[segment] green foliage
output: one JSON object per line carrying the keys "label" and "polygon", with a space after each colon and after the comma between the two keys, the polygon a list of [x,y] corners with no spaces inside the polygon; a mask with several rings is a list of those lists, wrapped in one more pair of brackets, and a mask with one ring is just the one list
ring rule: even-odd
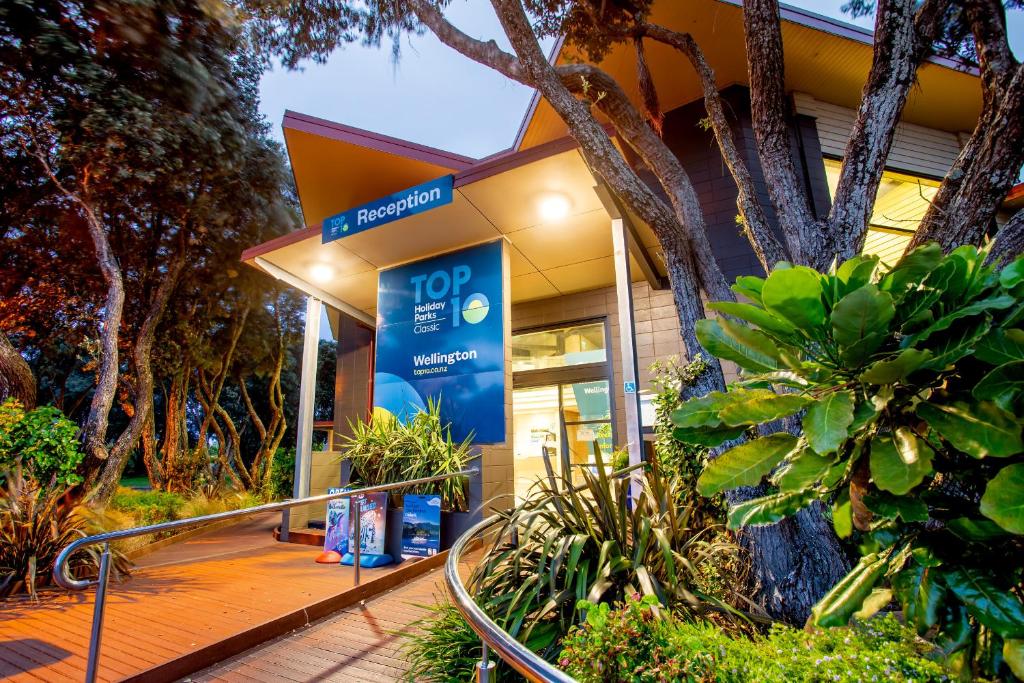
{"label": "green foliage", "polygon": [[126,513],[133,517],[139,525],[147,525],[179,519],[182,511],[188,501],[186,497],[179,494],[153,490],[149,491],[142,491],[121,488],[112,497],[109,503],[111,509]]}
{"label": "green foliage", "polygon": [[4,471],[13,469],[20,464],[25,475],[47,486],[65,487],[80,483],[82,478],[77,471],[84,457],[79,448],[78,427],[53,406],[42,406],[26,412],[15,399],[11,398],[0,404],[0,486],[4,481]]}
{"label": "green foliage", "polygon": [[944,256],[936,245],[925,245],[908,254],[888,272],[878,272],[876,257],[859,256],[824,274],[782,263],[767,279],[742,277],[734,288],[754,303],[719,308],[751,323],[758,329],[723,320],[705,322],[697,335],[743,368],[743,379],[727,391],[688,401],[674,415],[678,437],[695,441],[694,433],[758,427],[768,433],[771,420],[785,416],[803,423],[800,437],[781,431],[735,446],[710,462],[700,478],[701,492],[713,493],[736,486],[758,484],[766,475],[775,489],[730,511],[730,527],[773,523],[818,499],[831,507],[836,533],[859,542],[862,560],[815,608],[814,621],[821,625],[844,625],[853,615],[879,609],[894,597],[919,633],[936,633],[951,661],[966,670],[997,675],[1016,660],[1016,642],[1024,637],[1024,604],[1021,599],[1024,566],[1024,449],[1021,365],[1024,354],[1024,258],[999,271],[984,265],[985,253],[966,246]]}
{"label": "green foliage", "polygon": [[639,494],[629,503],[630,477],[610,476],[599,456],[595,471],[580,470],[583,482],[579,488],[553,476],[537,482],[525,500],[506,515],[493,544],[486,551],[471,576],[469,587],[479,605],[504,629],[536,652],[553,658],[559,640],[583,615],[575,606],[580,599],[610,603],[634,592],[652,596],[659,602],[695,616],[714,616],[726,622],[738,614],[730,605],[741,602],[734,590],[744,582],[736,576],[743,565],[737,545],[726,537],[713,535],[714,530],[691,527],[689,509],[679,507],[682,484],[678,477],[666,479],[648,471],[638,475]]}
{"label": "green foliage", "polygon": [[[62,487],[44,486],[34,479],[24,477],[19,466],[9,473],[4,494],[0,499],[0,598],[23,591],[34,597],[38,588],[49,584],[54,562],[60,551],[70,543],[89,534],[101,531],[91,525],[88,513]],[[71,572],[76,576],[95,575],[99,560],[98,550],[94,547],[85,549],[71,558]],[[114,551],[114,573],[127,574],[128,563],[119,552]]]}
{"label": "green foliage", "polygon": [[[439,596],[435,605],[422,607],[430,612],[427,616],[411,624],[412,634],[406,636],[402,650],[409,665],[406,680],[430,683],[474,683],[476,667],[482,656],[480,639],[469,626],[447,596],[447,593]],[[503,661],[491,654],[492,661],[497,660],[497,668],[492,674],[492,681],[512,680],[511,670]]]}
{"label": "green foliage", "polygon": [[[682,395],[708,367],[706,362],[699,357],[689,363],[682,363],[674,356],[651,364],[652,383],[657,392],[653,398],[655,413],[655,454],[658,468],[663,475],[679,477],[680,481],[680,505],[691,509],[691,524],[698,528],[719,524],[725,521],[725,508],[721,497],[707,498],[696,494],[696,483],[707,461],[707,447],[681,441],[674,436],[675,427],[671,417],[683,402]],[[629,464],[612,463],[615,470],[622,469]]]}
{"label": "green foliage", "polygon": [[294,488],[294,472],[296,452],[294,448],[279,448],[273,460],[270,483],[271,487],[270,494],[272,500],[284,500],[293,496]]}
{"label": "green foliage", "polygon": [[708,623],[681,620],[658,610],[656,601],[644,598],[610,608],[605,604],[590,607],[585,624],[574,628],[564,642],[559,665],[581,683],[597,683],[682,681],[726,683],[816,683],[826,681],[857,683],[864,681],[937,682],[949,680],[949,673],[929,658],[933,648],[916,637],[912,630],[904,627],[891,615],[840,629],[801,631],[776,623],[767,635],[732,635]]}
{"label": "green foliage", "polygon": [[[457,472],[466,469],[471,459],[470,454],[471,435],[459,444],[452,440],[450,424],[443,424],[438,403],[429,399],[427,408],[404,422],[388,415],[377,415],[369,422],[349,422],[351,435],[343,438],[342,444],[345,455],[352,462],[352,481],[368,486],[384,484]],[[440,491],[445,509],[466,510],[465,478],[455,477],[436,483],[402,489],[407,493],[431,493]]]}

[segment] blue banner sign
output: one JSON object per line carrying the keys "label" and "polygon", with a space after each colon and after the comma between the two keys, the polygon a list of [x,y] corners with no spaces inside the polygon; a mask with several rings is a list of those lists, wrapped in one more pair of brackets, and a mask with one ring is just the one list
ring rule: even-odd
{"label": "blue banner sign", "polygon": [[335,215],[324,220],[322,226],[322,243],[326,243],[394,221],[451,203],[453,195],[453,175],[448,175],[396,193]]}
{"label": "blue banner sign", "polygon": [[435,494],[427,495],[404,494],[403,501],[402,558],[425,557],[436,555],[440,549],[441,511],[441,497]]}
{"label": "blue banner sign", "polygon": [[374,413],[386,412],[405,420],[426,407],[428,399],[439,402],[442,418],[451,423],[453,440],[460,441],[473,433],[475,443],[499,443],[505,441],[505,362],[503,305],[503,246],[500,240],[380,272],[378,295],[378,320],[374,390]]}

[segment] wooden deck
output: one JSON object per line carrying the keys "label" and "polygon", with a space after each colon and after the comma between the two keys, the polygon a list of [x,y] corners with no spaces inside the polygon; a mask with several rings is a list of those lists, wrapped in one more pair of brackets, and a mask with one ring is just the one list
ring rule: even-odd
{"label": "wooden deck", "polygon": [[442,569],[435,569],[430,573],[413,580],[390,592],[367,601],[364,605],[354,605],[335,615],[211,667],[186,679],[197,683],[259,681],[269,683],[275,681],[305,682],[318,681],[361,681],[377,683],[405,680],[407,667],[402,651],[405,636],[416,628],[412,624],[427,614],[420,605],[435,604],[436,600],[445,590]]}
{"label": "wooden deck", "polygon": [[[315,564],[316,548],[275,542],[269,534],[280,518],[276,515],[257,518],[158,551],[140,561],[140,568],[127,583],[109,585],[98,678],[105,681],[131,679],[168,680],[242,651],[252,645],[301,626],[382,590],[380,583],[397,583],[412,567],[405,562],[397,572],[394,568],[362,569],[363,589],[352,592],[352,568]],[[37,604],[24,600],[0,602],[0,678],[15,681],[81,681],[84,677],[94,596],[94,590],[71,594],[49,592]],[[206,657],[201,666],[182,665]]]}

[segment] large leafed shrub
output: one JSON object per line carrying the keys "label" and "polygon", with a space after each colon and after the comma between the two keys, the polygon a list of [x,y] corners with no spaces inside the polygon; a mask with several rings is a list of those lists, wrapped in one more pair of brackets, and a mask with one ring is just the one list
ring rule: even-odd
{"label": "large leafed shrub", "polygon": [[16,399],[8,399],[0,404],[0,484],[2,484],[6,471],[21,467],[24,475],[47,486],[54,485],[60,487],[71,486],[79,483],[83,480],[77,470],[84,456],[79,446],[77,425],[65,417],[61,411],[52,406],[41,406],[27,412]]}
{"label": "large leafed shrub", "polygon": [[[771,493],[731,508],[729,526],[771,524],[819,499],[829,506],[837,535],[858,542],[861,561],[814,609],[813,622],[825,626],[845,624],[855,612],[871,612],[895,600],[917,632],[935,637],[951,661],[963,668],[997,674],[1005,663],[1024,677],[1024,605],[1021,600],[1024,551],[1024,452],[1021,391],[1024,386],[1024,258],[998,271],[984,265],[985,253],[967,246],[944,256],[936,245],[923,245],[885,272],[873,257],[857,256],[826,274],[782,263],[767,278],[739,277],[733,289],[751,302],[712,304],[724,316],[700,323],[697,336],[710,352],[743,368],[743,379],[727,391],[687,401],[674,415],[678,439],[718,447],[756,427],[763,436],[731,447],[707,465],[697,484],[705,496],[770,479]],[[800,420],[799,434],[783,430],[780,419]]]}

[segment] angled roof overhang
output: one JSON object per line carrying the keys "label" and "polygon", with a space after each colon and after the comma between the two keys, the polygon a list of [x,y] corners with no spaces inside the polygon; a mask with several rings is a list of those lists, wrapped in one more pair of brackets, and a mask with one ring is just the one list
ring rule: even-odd
{"label": "angled roof overhang", "polygon": [[[572,139],[563,138],[519,152],[504,152],[476,162],[460,157],[289,112],[285,118],[285,136],[307,227],[243,251],[242,260],[370,324],[375,316],[378,270],[499,238],[509,241],[511,258],[511,296],[513,303],[613,285],[615,281],[610,215],[595,189],[596,182]],[[323,244],[320,224],[324,218],[448,173],[455,175],[452,203]],[[647,279],[659,287],[664,276],[655,235],[635,219],[631,250],[635,279]],[[540,201],[555,194],[569,203],[568,215],[555,222],[543,222],[538,210]],[[330,266],[334,276],[317,284],[312,275],[321,263]]]}
{"label": "angled roof overhang", "polygon": [[[822,101],[850,108],[857,108],[873,55],[871,31],[805,10],[783,5],[781,12],[787,91],[806,93]],[[735,84],[748,84],[741,0],[677,0],[654,3],[651,22],[691,34],[704,51],[720,89]],[[954,133],[973,130],[981,109],[981,87],[977,72],[952,60],[937,57],[928,60],[917,72],[917,81],[908,98],[901,120]],[[648,40],[644,46],[663,111],[668,111],[703,97],[697,76],[686,58],[671,48]],[[515,149],[524,149],[566,135],[566,126],[546,101],[535,94],[516,139]],[[640,104],[636,75],[635,51],[631,43],[614,48],[599,65],[616,79],[635,103]],[[559,48],[555,62],[566,63],[581,58],[570,46]]]}

